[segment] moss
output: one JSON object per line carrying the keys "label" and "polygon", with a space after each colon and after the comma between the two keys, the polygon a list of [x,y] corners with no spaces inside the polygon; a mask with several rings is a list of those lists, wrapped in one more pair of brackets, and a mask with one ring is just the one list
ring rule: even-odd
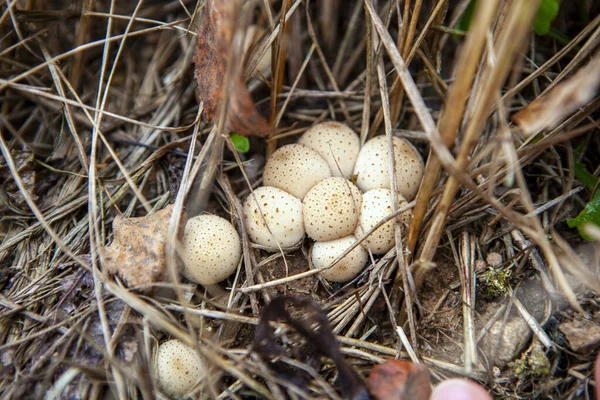
{"label": "moss", "polygon": [[486,298],[494,298],[502,296],[506,294],[510,283],[511,271],[499,269],[489,269],[478,276],[478,285],[480,293]]}
{"label": "moss", "polygon": [[550,372],[550,363],[546,356],[545,351],[540,342],[536,340],[526,352],[518,359],[508,364],[509,368],[511,368],[516,376],[521,380],[524,380],[529,377],[539,377],[548,375]]}

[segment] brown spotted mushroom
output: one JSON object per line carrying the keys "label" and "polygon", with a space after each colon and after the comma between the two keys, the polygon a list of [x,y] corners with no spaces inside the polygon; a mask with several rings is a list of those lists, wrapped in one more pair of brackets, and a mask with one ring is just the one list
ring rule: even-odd
{"label": "brown spotted mushroom", "polygon": [[176,339],[172,339],[161,344],[158,349],[156,370],[158,383],[162,390],[171,396],[179,398],[184,397],[201,380],[204,375],[204,368],[200,359],[196,351]]}
{"label": "brown spotted mushroom", "polygon": [[[378,136],[365,143],[360,152],[354,168],[354,173],[357,177],[356,185],[364,192],[377,188],[384,188],[391,189],[387,138],[384,136]],[[411,143],[401,138],[392,137],[393,144],[398,192],[408,201],[413,201],[421,182],[424,171],[424,165],[420,155]]]}
{"label": "brown spotted mushroom", "polygon": [[362,195],[356,186],[347,179],[340,177],[330,177],[319,182],[308,192],[303,201],[304,209],[304,223],[307,234],[316,241],[329,241],[353,234],[358,222],[359,213],[362,202]]}
{"label": "brown spotted mushroom", "polygon": [[256,188],[248,197],[243,204],[243,212],[248,234],[253,242],[265,247],[268,251],[276,251],[280,248],[287,248],[298,244],[303,238],[305,233],[303,219],[303,206],[300,200],[283,190],[268,186]]}
{"label": "brown spotted mushroom", "polygon": [[272,186],[284,190],[299,199],[302,200],[308,191],[317,183],[331,175],[329,167],[326,161],[314,150],[299,144],[290,144],[282,147],[275,151],[267,161],[263,173],[263,182],[265,186]]}
{"label": "brown spotted mushroom", "polygon": [[331,175],[335,177],[344,177],[348,179],[352,176],[354,166],[360,150],[360,141],[358,135],[350,128],[344,124],[332,121],[328,121],[316,125],[307,130],[299,139],[298,143],[306,146],[318,152],[328,164],[331,171]]}

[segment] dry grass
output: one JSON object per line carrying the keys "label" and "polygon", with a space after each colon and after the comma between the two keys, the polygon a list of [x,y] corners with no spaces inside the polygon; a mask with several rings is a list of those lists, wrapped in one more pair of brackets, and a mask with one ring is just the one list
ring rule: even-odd
{"label": "dry grass", "polygon": [[[249,155],[228,151],[224,111],[214,124],[202,120],[190,63],[204,1],[145,2],[8,0],[0,4],[0,177],[4,182],[0,191],[0,397],[5,398],[103,398],[107,392],[118,398],[163,398],[152,372],[153,355],[159,342],[173,336],[196,348],[211,372],[196,392],[197,397],[324,398],[336,397],[335,370],[327,359],[318,371],[308,362],[284,361],[313,375],[310,384],[302,387],[279,377],[249,350],[262,307],[273,297],[286,292],[313,297],[325,310],[345,356],[362,376],[387,358],[409,358],[430,366],[435,381],[460,374],[481,381],[498,397],[592,398],[592,348],[577,355],[558,328],[577,313],[599,323],[597,258],[580,259],[581,239],[564,221],[578,213],[591,196],[574,177],[575,163],[584,163],[591,171],[598,167],[598,97],[588,102],[555,127],[545,127],[539,135],[526,135],[509,121],[512,114],[572,76],[599,53],[600,17],[584,22],[574,4],[564,3],[556,24],[566,38],[532,35],[528,30],[537,2],[498,0],[480,1],[469,35],[452,30],[468,2],[444,0],[366,1],[315,0],[249,1],[239,30],[252,20],[272,32],[266,43],[274,45],[274,73],[263,82],[250,82],[256,102],[279,130],[266,141],[252,139]],[[360,134],[362,142],[377,134],[411,137],[427,160],[426,177],[413,206],[415,216],[408,233],[397,223],[395,248],[377,259],[354,281],[343,286],[326,283],[308,263],[309,243],[271,255],[250,243],[241,218],[241,200],[259,184],[264,158],[280,145],[293,140],[311,125],[329,119],[343,121]],[[99,250],[111,241],[114,216],[144,216],[170,203],[176,206],[169,226],[170,238],[176,237],[181,216],[206,211],[226,216],[236,224],[243,240],[243,260],[236,274],[221,285],[228,292],[226,299],[213,300],[204,290],[178,279],[174,245],[169,247],[170,280],[151,296],[130,289],[104,272]],[[495,368],[499,355],[485,347],[485,337],[497,320],[505,324],[511,319],[524,319],[532,333],[520,361],[542,342],[548,367],[542,371],[515,363]],[[509,277],[490,295],[490,274]],[[538,281],[535,308],[522,296]],[[501,254],[501,263],[493,267],[481,262],[491,253]],[[252,72],[266,46],[247,62]],[[596,15],[600,6],[592,1],[587,15]]]}

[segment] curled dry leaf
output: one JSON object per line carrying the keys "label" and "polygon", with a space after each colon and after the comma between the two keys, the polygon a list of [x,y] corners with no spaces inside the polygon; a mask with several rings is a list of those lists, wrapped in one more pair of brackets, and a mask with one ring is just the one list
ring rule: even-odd
{"label": "curled dry leaf", "polygon": [[401,360],[389,360],[382,364],[378,365],[373,368],[368,378],[367,383],[370,392],[374,399],[379,400],[429,400],[431,393],[431,387],[429,369],[423,365]]}
{"label": "curled dry leaf", "polygon": [[600,56],[595,56],[586,66],[582,68],[573,76],[564,82],[558,85],[545,94],[536,99],[512,117],[513,122],[527,135],[535,134],[546,128],[551,128],[557,125],[578,109],[586,104],[595,97],[598,86],[600,86]]}
{"label": "curled dry leaf", "polygon": [[104,266],[109,273],[118,275],[129,286],[142,286],[166,280],[168,274],[166,263],[166,248],[168,227],[173,207],[170,205],[165,208],[149,216],[133,218],[127,218],[120,216],[114,219],[113,226],[114,236],[112,244],[103,249]]}
{"label": "curled dry leaf", "polygon": [[240,62],[233,66],[231,88],[227,94],[226,71],[236,27],[236,9],[239,5],[237,0],[224,1],[220,0],[207,0],[206,4],[203,24],[197,36],[196,51],[194,56],[195,72],[195,77],[198,83],[199,96],[203,102],[204,110],[207,116],[212,121],[216,121],[222,106],[228,105],[226,124],[226,129],[247,136],[256,136],[263,137],[273,130],[267,121],[259,113],[243,79]]}

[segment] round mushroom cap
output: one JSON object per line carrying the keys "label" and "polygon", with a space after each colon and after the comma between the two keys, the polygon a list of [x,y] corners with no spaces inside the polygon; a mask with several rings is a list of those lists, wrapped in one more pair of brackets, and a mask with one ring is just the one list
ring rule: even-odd
{"label": "round mushroom cap", "polygon": [[298,144],[292,144],[283,146],[275,151],[267,161],[263,173],[263,182],[265,186],[272,186],[284,190],[299,199],[302,200],[306,194],[315,184],[331,175],[329,167],[326,161],[315,151],[305,146]]}
{"label": "round mushroom cap", "polygon": [[347,179],[339,177],[331,177],[323,180],[314,186],[307,194],[303,202],[304,206],[304,223],[308,236],[317,241],[328,241],[341,238],[352,234],[356,227],[362,202],[362,195],[356,186]]}
{"label": "round mushroom cap", "polygon": [[[336,264],[332,267],[321,272],[322,276],[326,279],[333,282],[346,282],[352,280],[362,271],[368,260],[368,252],[360,245],[358,245]],[[322,269],[328,267],[339,256],[356,242],[356,238],[352,235],[326,242],[315,242],[312,249],[311,257],[313,265],[317,268]]]}
{"label": "round mushroom cap", "polygon": [[297,142],[318,152],[321,156],[328,163],[332,176],[350,178],[353,172],[354,166],[360,150],[360,141],[358,135],[350,128],[344,124],[337,122],[330,121],[318,124],[312,127],[305,132]]}
{"label": "round mushroom cap", "polygon": [[279,247],[286,248],[298,244],[303,238],[305,233],[303,219],[303,206],[300,200],[288,193],[276,187],[264,186],[256,189],[245,201],[243,207],[243,212],[249,237],[253,242],[266,247],[269,251],[277,251]]}
{"label": "round mushroom cap", "polygon": [[[359,222],[355,232],[355,237],[360,238],[369,231],[382,220],[393,213],[392,193],[390,189],[372,189],[363,194],[363,201],[359,218]],[[394,220],[390,220],[373,232],[363,243],[374,254],[384,254],[393,247],[395,243]],[[411,211],[406,211],[400,215],[401,222],[409,223],[410,219]],[[402,207],[407,204],[403,197],[399,195],[399,206]]]}
{"label": "round mushroom cap", "polygon": [[[386,188],[391,189],[387,140],[385,136],[378,136],[365,143],[360,152],[354,168],[354,175],[357,175],[357,186],[364,192],[377,188]],[[411,143],[401,138],[393,137],[393,148],[395,160],[396,176],[398,191],[407,201],[413,200],[416,194],[422,179],[424,171],[424,165],[420,155]]]}
{"label": "round mushroom cap", "polygon": [[184,262],[183,274],[188,280],[205,285],[213,285],[225,279],[235,271],[240,260],[242,251],[240,238],[236,230],[230,222],[223,218],[214,215],[204,214],[189,219],[186,224],[182,242],[183,246],[182,258]]}
{"label": "round mushroom cap", "polygon": [[157,376],[158,382],[163,391],[172,396],[177,397],[184,397],[198,382],[204,375],[202,363],[196,351],[175,338],[162,343],[159,347],[157,357]]}

